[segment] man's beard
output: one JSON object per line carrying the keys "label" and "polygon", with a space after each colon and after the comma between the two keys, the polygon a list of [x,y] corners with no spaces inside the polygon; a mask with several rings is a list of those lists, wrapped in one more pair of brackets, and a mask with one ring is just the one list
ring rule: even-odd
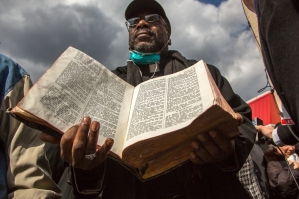
{"label": "man's beard", "polygon": [[134,41],[133,49],[140,52],[149,53],[158,52],[159,50],[155,41],[154,39],[153,41],[149,43],[150,42],[139,42],[137,45]]}
{"label": "man's beard", "polygon": [[[130,38],[129,45],[130,49],[135,50],[140,52],[149,53],[158,52],[163,48],[164,44],[164,42],[158,39],[152,30],[148,29],[141,29],[137,31],[136,31],[134,35]],[[142,42],[136,43],[136,39],[137,35],[140,31],[146,31],[150,34],[149,35],[155,36],[154,37],[153,41],[149,42]]]}

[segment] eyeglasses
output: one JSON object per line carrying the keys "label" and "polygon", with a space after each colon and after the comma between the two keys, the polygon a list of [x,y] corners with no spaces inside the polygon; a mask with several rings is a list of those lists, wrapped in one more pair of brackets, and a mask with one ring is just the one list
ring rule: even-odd
{"label": "eyeglasses", "polygon": [[[160,15],[156,14],[149,14],[144,16],[144,20],[149,23],[153,23],[162,21],[163,25],[165,25],[167,29],[168,29],[168,28],[164,20]],[[126,24],[128,31],[131,28],[135,28],[140,21],[142,19],[139,17],[136,17],[128,19],[125,23]]]}

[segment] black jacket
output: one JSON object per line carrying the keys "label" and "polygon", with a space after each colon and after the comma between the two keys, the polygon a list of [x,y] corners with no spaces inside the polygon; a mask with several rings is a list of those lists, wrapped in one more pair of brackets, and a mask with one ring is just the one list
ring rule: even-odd
{"label": "black jacket", "polygon": [[[139,181],[132,173],[113,160],[108,158],[106,162],[106,166],[104,182],[102,188],[102,198],[112,199],[121,198],[133,198],[140,199],[153,198],[157,199],[162,198],[199,198],[203,199],[214,198],[230,199],[237,198],[249,198],[247,193],[238,180],[236,173],[242,166],[251,150],[255,137],[256,131],[251,122],[251,109],[239,96],[234,93],[230,85],[226,79],[222,77],[218,69],[215,66],[207,65],[220,91],[232,108],[243,116],[244,123],[239,126],[240,131],[242,134],[237,137],[235,141],[235,153],[228,157],[223,161],[213,164],[208,164],[201,166],[195,165],[190,161],[166,174],[151,180],[143,182]],[[184,69],[197,62],[193,60],[187,60],[179,53],[175,51],[170,51],[168,57],[161,62],[160,67],[163,75],[171,74]],[[129,83],[135,86],[143,81],[138,68],[129,61],[127,66],[117,68],[114,73]],[[94,169],[93,172],[94,179],[87,177],[89,173],[76,169],[75,173],[80,173],[83,175],[75,175],[80,178],[80,190],[90,188],[93,181],[98,182],[101,170]],[[83,198],[83,195],[78,195],[78,198]]]}
{"label": "black jacket", "polygon": [[[299,26],[299,1],[295,0],[258,0],[256,3],[256,7],[258,19],[259,31],[263,57],[266,69],[277,93],[288,112],[296,125],[292,125],[291,127],[294,132],[299,138],[299,85],[298,81],[299,77],[298,62],[299,64],[299,36],[298,32]],[[278,136],[284,144],[293,145],[299,142],[291,134],[286,126],[281,126],[278,130]]]}

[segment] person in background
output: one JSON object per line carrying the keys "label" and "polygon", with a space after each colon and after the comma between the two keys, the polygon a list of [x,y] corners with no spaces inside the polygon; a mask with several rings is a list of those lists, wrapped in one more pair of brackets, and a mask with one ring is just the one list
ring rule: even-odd
{"label": "person in background", "polygon": [[1,104],[0,115],[0,198],[30,199],[43,198],[55,199],[61,198],[61,194],[57,185],[52,181],[50,168],[44,152],[44,143],[40,140],[38,136],[40,132],[28,127],[16,120],[6,113],[7,108],[16,106],[17,104],[29,90],[32,84],[29,76],[24,69],[11,59],[8,57],[0,54],[0,100]]}
{"label": "person in background", "polygon": [[[281,147],[274,147],[271,149],[264,152],[267,163],[267,172],[272,193],[275,199],[295,199],[299,198],[299,188],[297,183],[299,182],[299,167],[298,156],[295,152],[295,145],[286,145]],[[292,176],[291,171],[295,177]],[[286,165],[289,164],[289,168],[288,165]]]}
{"label": "person in background", "polygon": [[262,53],[265,67],[274,87],[274,90],[278,95],[282,103],[282,117],[287,121],[289,125],[281,125],[277,128],[271,131],[268,129],[262,127],[258,130],[269,138],[273,139],[276,145],[281,146],[286,145],[295,145],[299,140],[299,85],[298,81],[299,77],[299,72],[298,68],[299,58],[298,54],[299,50],[299,36],[298,32],[299,24],[299,1],[293,0],[243,0],[246,7],[253,12],[256,13],[258,25],[258,29]]}
{"label": "person in background", "polygon": [[272,195],[270,189],[268,177],[266,169],[267,168],[266,161],[264,157],[264,153],[262,149],[258,143],[256,142],[253,146],[253,147],[246,161],[243,165],[239,172],[237,174],[240,181],[244,187],[251,196],[252,198],[265,199],[272,199]]}
{"label": "person in background", "polygon": [[[239,176],[240,181],[249,193],[251,194],[252,198],[265,199],[272,199],[272,194],[270,190],[269,182],[267,172],[266,170],[267,166],[266,160],[264,156],[264,151],[269,149],[269,146],[265,139],[262,136],[262,134],[258,134],[256,137],[256,140],[250,153],[246,161],[241,169],[238,173],[238,178]],[[261,119],[255,118],[252,122],[255,126],[264,124]]]}
{"label": "person in background", "polygon": [[[181,166],[172,170],[165,174],[148,181],[142,182],[129,171],[107,156],[113,144],[113,139],[109,138],[97,151],[97,146],[100,124],[86,116],[79,125],[74,126],[65,132],[60,142],[62,159],[70,164],[71,180],[76,198],[149,198],[178,198],[196,198],[209,199],[220,198],[224,199],[241,198],[251,198],[240,182],[236,174],[242,166],[249,154],[255,140],[256,131],[251,122],[251,109],[238,95],[234,93],[228,81],[222,76],[215,66],[207,65],[215,82],[225,99],[239,116],[240,123],[239,128],[241,134],[231,141],[221,134],[221,129],[213,130],[200,135],[189,144],[193,151],[190,155],[190,160]],[[126,66],[116,68],[113,72],[121,78],[134,86],[149,79],[178,72],[196,63],[198,61],[187,59],[177,51],[169,50],[168,47],[171,43],[171,24],[163,8],[156,0],[134,0],[128,6],[125,12],[125,16],[129,37],[129,54],[130,58]],[[41,134],[41,139],[47,142],[56,142],[54,138],[45,134]]]}

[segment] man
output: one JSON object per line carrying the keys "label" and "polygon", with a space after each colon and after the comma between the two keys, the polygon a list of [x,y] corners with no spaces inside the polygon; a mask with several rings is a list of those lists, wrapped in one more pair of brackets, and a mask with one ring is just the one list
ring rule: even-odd
{"label": "man", "polygon": [[0,198],[30,199],[35,198],[49,198],[53,199],[61,197],[60,191],[57,185],[51,180],[50,168],[44,152],[44,143],[40,141],[37,135],[39,132],[26,126],[13,118],[10,115],[6,114],[6,110],[17,105],[17,104],[29,90],[32,84],[29,76],[24,69],[19,66],[16,62],[5,56],[0,54],[0,100],[1,104],[0,115]]}
{"label": "man", "polygon": [[[98,149],[96,147],[100,125],[97,121],[93,123],[89,117],[84,117],[81,124],[72,127],[64,134],[60,142],[62,159],[72,165],[72,183],[77,198],[95,198],[101,193],[101,198],[218,198],[249,198],[248,194],[241,185],[236,174],[248,156],[255,138],[255,130],[251,122],[251,108],[233,92],[227,81],[214,66],[209,65],[208,67],[217,85],[224,97],[236,112],[240,114],[240,124],[239,129],[242,134],[232,141],[222,135],[220,131],[213,130],[197,136],[199,137],[190,143],[193,151],[190,155],[190,161],[185,164],[149,181],[141,182],[129,171],[116,162],[106,157],[113,144],[112,138],[107,139],[104,145]],[[160,4],[153,0],[135,0],[130,3],[125,12],[129,34],[130,59],[125,67],[118,67],[113,72],[126,81],[135,86],[142,82],[152,78],[173,73],[184,69],[197,62],[193,60],[188,60],[177,51],[167,50],[170,44],[171,28],[170,22]],[[43,133],[41,139],[47,141],[51,138]]]}
{"label": "man", "polygon": [[298,34],[299,20],[299,1],[287,0],[283,1],[277,0],[243,0],[244,4],[253,12],[255,12],[257,16],[258,28],[259,36],[264,63],[268,74],[274,87],[274,90],[278,95],[285,109],[282,116],[290,121],[290,117],[294,123],[290,125],[282,125],[272,131],[268,128],[258,125],[257,130],[261,132],[266,136],[272,139],[272,137],[276,145],[281,146],[285,144],[290,145],[295,145],[299,140],[299,96],[298,92],[299,88],[298,80],[299,76],[298,67],[299,58],[298,54],[299,48],[299,38]]}

